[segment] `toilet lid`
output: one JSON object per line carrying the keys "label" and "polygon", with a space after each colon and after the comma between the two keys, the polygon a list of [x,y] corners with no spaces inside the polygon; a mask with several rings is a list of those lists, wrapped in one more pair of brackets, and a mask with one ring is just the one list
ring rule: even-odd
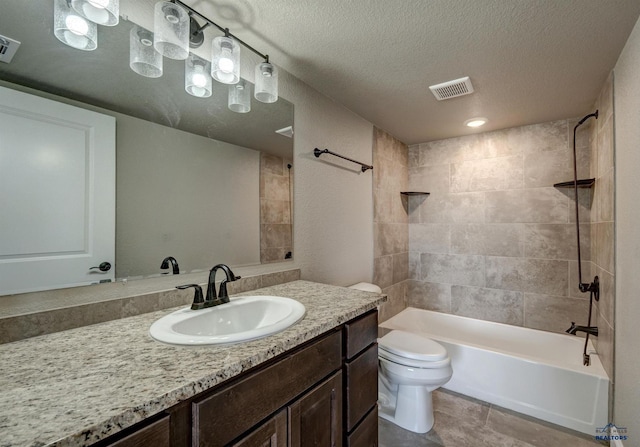
{"label": "toilet lid", "polygon": [[411,359],[426,361],[438,361],[447,358],[447,351],[442,345],[422,335],[398,330],[393,330],[378,340],[379,349],[381,349],[399,356]]}

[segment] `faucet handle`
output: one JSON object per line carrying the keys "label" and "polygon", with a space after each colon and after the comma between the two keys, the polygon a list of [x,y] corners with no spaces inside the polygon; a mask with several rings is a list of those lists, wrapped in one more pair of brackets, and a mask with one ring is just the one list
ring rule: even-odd
{"label": "faucet handle", "polygon": [[195,288],[194,300],[191,306],[191,310],[197,310],[205,308],[205,302],[203,296],[202,288],[196,284],[187,284],[185,285],[176,286],[177,289],[183,290],[189,288]]}

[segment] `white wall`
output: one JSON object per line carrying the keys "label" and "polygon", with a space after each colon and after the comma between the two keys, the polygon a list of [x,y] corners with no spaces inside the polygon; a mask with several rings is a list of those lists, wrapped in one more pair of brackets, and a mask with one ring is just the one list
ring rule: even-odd
{"label": "white wall", "polygon": [[302,279],[340,285],[348,285],[362,281],[371,281],[373,274],[373,200],[372,171],[361,172],[359,166],[329,155],[323,155],[317,159],[313,154],[313,148],[328,149],[367,164],[372,164],[372,149],[373,125],[291,76],[285,73],[281,95],[294,104],[295,121],[294,138],[294,232],[293,255],[295,264],[301,268]]}
{"label": "white wall", "polygon": [[640,119],[640,19],[634,29],[614,69],[615,144],[616,208],[615,224],[616,232],[616,266],[615,353],[615,386],[614,419],[616,425],[629,428],[629,440],[625,442],[625,446],[640,446],[640,357],[638,324],[640,320],[640,284],[637,276],[640,271],[640,209],[637,198],[640,187],[640,128],[638,124]]}

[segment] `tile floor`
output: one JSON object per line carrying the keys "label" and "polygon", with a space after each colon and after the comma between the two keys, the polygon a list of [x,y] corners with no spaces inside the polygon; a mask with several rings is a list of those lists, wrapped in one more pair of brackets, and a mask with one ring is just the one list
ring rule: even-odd
{"label": "tile floor", "polygon": [[587,435],[517,413],[471,398],[442,389],[434,392],[435,425],[431,431],[425,434],[418,434],[404,430],[381,418],[379,420],[379,447],[593,447],[602,445]]}

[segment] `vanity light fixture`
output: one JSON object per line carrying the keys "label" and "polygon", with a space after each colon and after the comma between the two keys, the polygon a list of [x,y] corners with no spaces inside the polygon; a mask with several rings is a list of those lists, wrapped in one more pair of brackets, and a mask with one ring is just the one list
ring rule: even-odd
{"label": "vanity light fixture", "polygon": [[481,117],[477,117],[466,120],[464,123],[467,127],[475,128],[483,126],[488,121],[487,118]]}
{"label": "vanity light fixture", "polygon": [[192,42],[207,26],[213,26],[225,35],[214,38],[212,44],[212,51],[211,74],[213,78],[222,83],[232,85],[240,82],[240,47],[243,46],[264,59],[256,67],[255,92],[254,96],[258,101],[269,103],[277,101],[278,95],[278,74],[277,69],[269,60],[269,56],[262,53],[257,50],[231,33],[228,28],[224,28],[201,14],[194,9],[179,0],[172,0],[172,2],[186,10],[193,20],[195,16],[204,21],[205,25],[191,30],[191,38]]}
{"label": "vanity light fixture", "polygon": [[[185,90],[190,94],[200,97],[211,97],[211,79],[201,71],[204,66],[212,78],[223,84],[235,85],[240,82],[240,50],[242,45],[263,59],[255,68],[255,99],[265,103],[277,102],[278,96],[278,70],[269,60],[269,56],[262,53],[232,34],[229,29],[222,27],[179,0],[157,1],[154,7],[154,33],[135,25],[130,34],[130,68],[142,76],[153,78],[163,76],[162,56],[172,59],[185,60]],[[112,26],[119,23],[119,0],[54,0],[54,34],[62,42],[74,48],[85,50],[97,49],[97,24]],[[210,26],[216,28],[225,34],[212,39],[212,59],[210,63],[204,59],[190,55],[189,48],[198,48],[204,40],[203,30]],[[250,99],[245,100],[251,87],[244,82],[242,88],[235,90],[230,89],[229,109],[246,114],[250,109]],[[201,27],[195,17],[205,22]]]}
{"label": "vanity light fixture", "polygon": [[193,96],[203,98],[211,96],[212,92],[212,80],[210,74],[210,63],[206,60],[192,53],[191,53],[185,62],[185,90]]}
{"label": "vanity light fixture", "polygon": [[54,0],[54,34],[59,40],[67,45],[77,49],[89,51],[97,49],[97,25],[93,22],[87,20],[70,7],[68,0]]}
{"label": "vanity light fixture", "polygon": [[97,24],[107,26],[116,26],[119,22],[119,0],[71,0],[71,7],[79,14],[86,19]]}

